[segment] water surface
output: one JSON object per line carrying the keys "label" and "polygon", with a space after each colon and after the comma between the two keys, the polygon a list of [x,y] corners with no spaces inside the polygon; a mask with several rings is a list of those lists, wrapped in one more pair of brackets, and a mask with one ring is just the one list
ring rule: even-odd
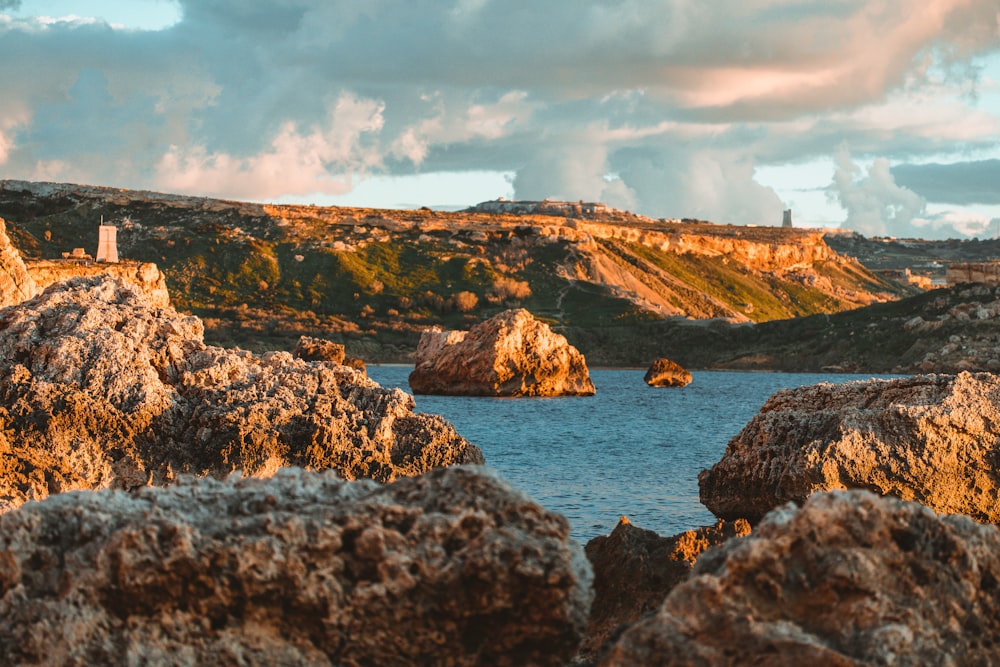
{"label": "water surface", "polygon": [[[643,381],[643,370],[591,370],[591,377],[598,391],[593,397],[537,398],[506,398],[415,396],[417,411],[445,416],[465,438],[482,448],[487,464],[547,508],[564,514],[572,524],[574,537],[583,542],[611,531],[623,514],[635,525],[668,535],[715,522],[713,515],[699,503],[697,474],[720,459],[729,440],[745,426],[772,393],[779,389],[819,383],[870,379],[871,375],[774,373],[706,371],[693,373],[693,382],[685,388],[649,388]],[[407,379],[411,366],[370,366],[369,375],[383,386],[409,390]]]}

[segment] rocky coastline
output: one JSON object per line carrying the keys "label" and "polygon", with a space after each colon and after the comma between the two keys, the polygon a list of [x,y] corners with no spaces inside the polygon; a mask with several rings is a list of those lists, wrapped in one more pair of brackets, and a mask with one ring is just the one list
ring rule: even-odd
{"label": "rocky coastline", "polygon": [[[127,277],[102,274],[37,285],[4,235],[0,240],[0,533],[0,651],[7,664],[481,665],[884,664],[990,664],[1000,661],[1000,536],[995,509],[1000,379],[990,373],[916,376],[898,380],[806,387],[775,394],[700,480],[703,502],[720,522],[665,538],[625,522],[582,547],[571,539],[567,519],[542,507],[482,466],[483,454],[440,417],[416,413],[411,395],[383,388],[350,366],[335,342],[303,339],[296,352],[256,353],[207,345],[201,320],[178,312]],[[587,394],[584,357],[524,311],[513,310],[465,333],[432,332],[424,345],[427,363],[410,383],[508,391],[510,395]]]}

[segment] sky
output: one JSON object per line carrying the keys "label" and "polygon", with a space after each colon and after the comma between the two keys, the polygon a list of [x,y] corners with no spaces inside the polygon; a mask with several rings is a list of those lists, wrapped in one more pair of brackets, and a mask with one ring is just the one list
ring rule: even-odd
{"label": "sky", "polygon": [[778,225],[789,207],[796,226],[848,228],[869,236],[948,238],[1000,236],[1000,0],[318,0],[0,0],[0,178],[80,183],[242,200],[327,205],[460,208],[495,198],[599,201],[651,217],[704,219],[726,224]]}

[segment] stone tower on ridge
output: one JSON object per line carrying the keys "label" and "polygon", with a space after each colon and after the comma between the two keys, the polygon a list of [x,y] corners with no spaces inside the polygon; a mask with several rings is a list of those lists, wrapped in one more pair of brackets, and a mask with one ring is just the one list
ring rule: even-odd
{"label": "stone tower on ridge", "polygon": [[783,212],[783,217],[782,228],[789,228],[793,227],[792,220],[792,209],[785,209]]}
{"label": "stone tower on ridge", "polygon": [[99,241],[96,256],[96,262],[103,262],[116,263],[119,261],[116,243],[116,238],[117,228],[113,225],[106,225],[102,223],[99,227]]}

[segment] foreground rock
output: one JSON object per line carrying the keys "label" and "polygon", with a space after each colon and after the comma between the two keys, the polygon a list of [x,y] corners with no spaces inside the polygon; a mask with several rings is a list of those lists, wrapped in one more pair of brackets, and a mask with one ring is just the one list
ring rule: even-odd
{"label": "foreground rock", "polygon": [[761,412],[729,443],[721,461],[699,475],[701,501],[717,516],[730,519],[742,517],[754,522],[771,509],[790,501],[800,503],[814,492],[831,489],[860,488],[919,502],[939,512],[967,514],[983,522],[1000,523],[1000,505],[996,501],[1000,476],[1000,376],[963,373],[956,376],[933,375],[832,385],[823,384],[778,392],[763,405]]}
{"label": "foreground rock", "polygon": [[644,376],[644,380],[649,386],[658,387],[683,387],[688,385],[692,380],[691,373],[675,362],[665,358],[658,358],[651,365]]}
{"label": "foreground rock", "polygon": [[590,570],[563,517],[548,512],[501,481],[476,469],[452,468],[382,486],[367,481],[350,483],[325,475],[288,469],[267,480],[190,480],[166,489],[66,494],[0,516],[0,650],[5,664],[178,665],[564,665],[572,655],[584,626],[589,599]]}
{"label": "foreground rock", "polygon": [[413,398],[399,389],[387,390],[348,367],[301,361],[284,351],[262,355],[204,345],[201,321],[168,308],[153,308],[139,289],[106,277],[73,280],[50,287],[39,296],[0,313],[0,512],[59,491],[98,488],[122,488],[170,483],[179,472],[222,477],[236,470],[263,477],[286,465],[335,470],[348,479],[364,477],[385,481],[456,463],[479,463],[483,455],[440,417],[413,413]]}
{"label": "foreground rock", "polygon": [[618,628],[635,622],[659,608],[670,590],[688,578],[697,559],[706,550],[736,536],[744,536],[750,533],[750,526],[744,520],[731,523],[718,522],[715,526],[705,527],[668,537],[631,525],[624,516],[610,535],[595,538],[586,545],[585,551],[594,571],[594,601],[592,605],[586,633],[579,652],[578,661],[586,662],[592,659]]}
{"label": "foreground rock", "polygon": [[442,331],[436,328],[423,332],[416,353],[414,370],[409,377],[409,384],[415,393],[428,394],[507,396],[538,396],[591,395],[595,393],[583,355],[561,335],[555,333],[545,324],[537,320],[525,309],[507,310],[475,326],[468,331]]}
{"label": "foreground rock", "polygon": [[745,539],[730,541],[700,558],[690,579],[673,589],[656,615],[631,627],[600,662],[603,667],[643,665],[988,665],[1000,662],[1000,534],[996,527],[981,525],[964,516],[939,516],[919,504],[879,497],[864,491],[822,493],[811,497],[799,512],[789,506],[773,512]]}
{"label": "foreground rock", "polygon": [[12,244],[6,232],[6,225],[4,220],[0,217],[0,307],[3,307],[16,304],[35,295],[38,290],[33,280],[29,275],[18,251]]}

